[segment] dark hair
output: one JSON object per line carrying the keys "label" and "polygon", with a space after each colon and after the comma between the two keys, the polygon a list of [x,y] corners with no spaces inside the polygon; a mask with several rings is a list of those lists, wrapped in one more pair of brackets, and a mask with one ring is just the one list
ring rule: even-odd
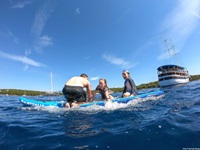
{"label": "dark hair", "polygon": [[130,72],[127,70],[123,70],[122,73],[127,73],[130,77]]}
{"label": "dark hair", "polygon": [[87,77],[88,79],[88,76],[84,73],[83,73],[79,76],[83,77]]}
{"label": "dark hair", "polygon": [[101,78],[99,81],[103,80],[107,88],[108,88],[106,79],[105,78]]}
{"label": "dark hair", "polygon": [[127,70],[123,70],[122,73],[126,73],[124,72],[129,73],[129,71]]}

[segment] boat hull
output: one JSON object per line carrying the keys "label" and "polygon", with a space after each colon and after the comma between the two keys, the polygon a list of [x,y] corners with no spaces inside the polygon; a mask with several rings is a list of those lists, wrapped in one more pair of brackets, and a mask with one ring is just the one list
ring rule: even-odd
{"label": "boat hull", "polygon": [[182,79],[173,78],[171,79],[159,81],[160,88],[161,87],[162,87],[174,85],[188,83],[189,81],[189,76],[188,78]]}

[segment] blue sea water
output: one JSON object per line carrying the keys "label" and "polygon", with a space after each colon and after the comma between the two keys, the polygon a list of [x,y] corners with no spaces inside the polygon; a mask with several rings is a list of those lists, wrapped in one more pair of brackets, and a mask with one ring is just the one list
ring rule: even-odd
{"label": "blue sea water", "polygon": [[[33,150],[37,149],[50,150],[134,150],[200,150],[200,81],[195,81],[184,85],[165,88],[162,89],[165,93],[164,97],[140,99],[132,101],[127,104],[107,104],[106,107],[95,106],[84,108],[75,108],[69,109],[49,107],[24,107],[19,101],[19,96],[0,96],[0,150]],[[57,97],[31,97],[32,99],[49,100],[63,100],[63,96]],[[146,92],[153,91],[158,89],[139,90],[139,92]],[[114,96],[118,96],[122,93],[115,93]]]}

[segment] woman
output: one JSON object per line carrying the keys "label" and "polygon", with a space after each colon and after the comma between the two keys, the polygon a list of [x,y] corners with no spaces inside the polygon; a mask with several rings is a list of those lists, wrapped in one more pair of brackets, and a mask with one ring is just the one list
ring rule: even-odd
{"label": "woman", "polygon": [[138,94],[136,86],[133,80],[130,76],[130,74],[128,70],[123,70],[122,73],[122,75],[125,80],[124,84],[124,88],[122,96],[123,97],[133,96]]}
{"label": "woman", "polygon": [[99,80],[99,84],[96,88],[93,96],[93,101],[95,98],[95,96],[98,91],[101,95],[102,99],[106,99],[107,101],[111,101],[109,100],[114,99],[109,93],[106,79],[102,78]]}

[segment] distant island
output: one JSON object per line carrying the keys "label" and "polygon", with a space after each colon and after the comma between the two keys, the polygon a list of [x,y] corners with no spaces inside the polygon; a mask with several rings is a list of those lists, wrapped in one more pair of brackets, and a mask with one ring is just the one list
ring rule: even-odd
{"label": "distant island", "polygon": [[[0,95],[9,95],[26,96],[39,96],[37,95],[45,96],[62,95],[62,92],[61,91],[52,93],[48,93],[44,91],[37,91],[29,90],[13,89],[0,89]],[[150,82],[145,84],[141,84],[137,86],[138,91],[139,90],[143,89],[154,88],[158,87],[159,89],[159,85],[158,81],[153,81],[155,82]],[[191,75],[190,77],[190,81],[199,80],[200,80],[200,75]],[[121,92],[123,91],[123,87],[119,87],[117,88],[110,88],[110,91],[115,92]],[[92,92],[94,92],[93,90]]]}

